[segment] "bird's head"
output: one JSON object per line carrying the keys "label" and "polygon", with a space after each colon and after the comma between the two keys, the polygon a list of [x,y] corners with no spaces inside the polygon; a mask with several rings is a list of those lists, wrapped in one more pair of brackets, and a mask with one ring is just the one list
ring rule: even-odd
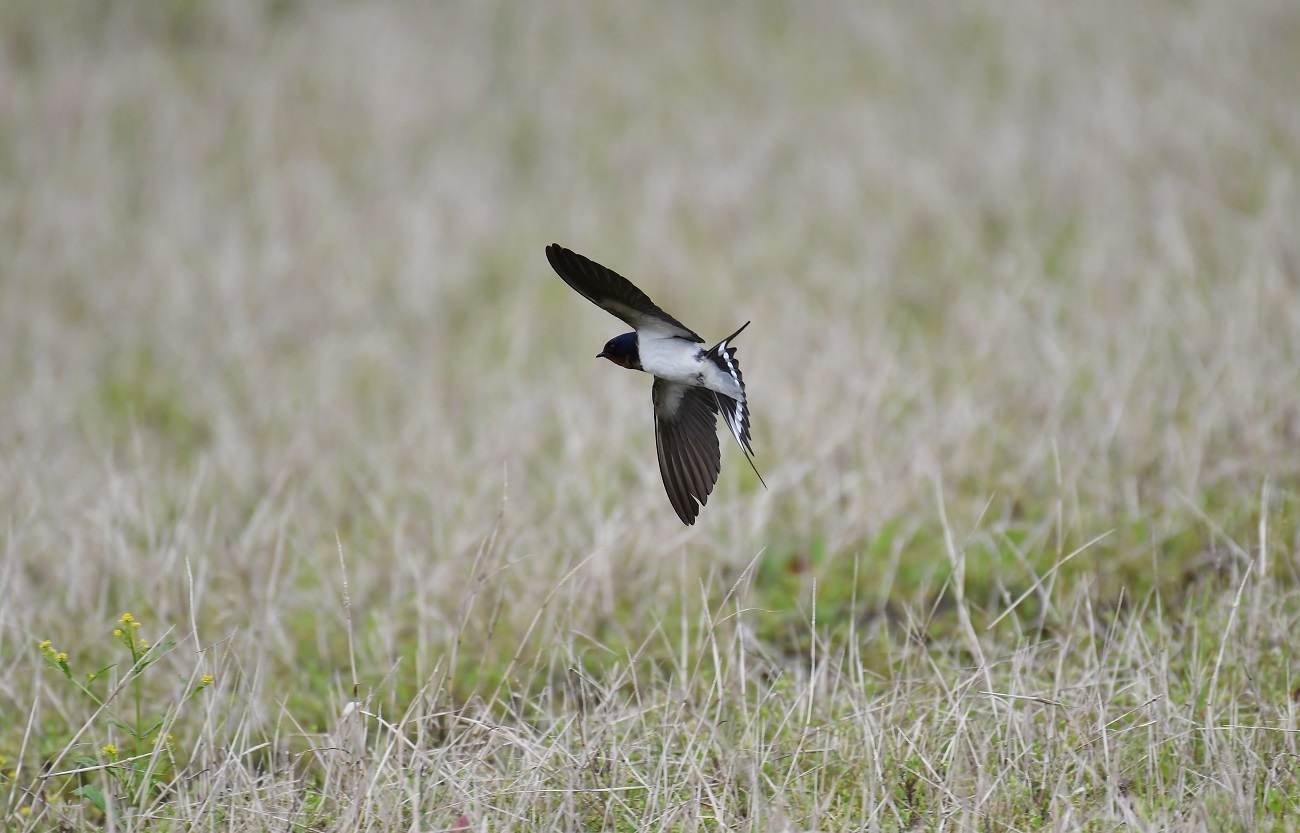
{"label": "bird's head", "polygon": [[605,358],[619,366],[636,370],[642,369],[640,360],[636,332],[621,335],[608,341],[597,358]]}

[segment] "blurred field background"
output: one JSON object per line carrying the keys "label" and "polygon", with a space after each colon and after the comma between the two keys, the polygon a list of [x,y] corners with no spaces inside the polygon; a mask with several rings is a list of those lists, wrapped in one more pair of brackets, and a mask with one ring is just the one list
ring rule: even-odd
{"label": "blurred field background", "polygon": [[[1300,7],[1288,0],[1048,4],[1021,2],[610,4],[231,2],[3,3],[0,18],[0,804],[6,830],[1296,830],[1300,812],[1297,513],[1300,479]],[[544,260],[555,241],[620,271],[711,342],[753,319],[740,343],[765,491],[724,435],[722,478],[697,527],[683,528],[664,497],[655,461],[649,379],[591,358],[623,326],[567,289]]]}

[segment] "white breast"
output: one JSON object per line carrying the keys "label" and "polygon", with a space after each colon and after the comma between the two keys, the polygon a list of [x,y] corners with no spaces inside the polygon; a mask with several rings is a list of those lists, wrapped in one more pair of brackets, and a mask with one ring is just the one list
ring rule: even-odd
{"label": "white breast", "polygon": [[679,338],[647,338],[645,334],[638,334],[638,347],[641,363],[644,370],[658,377],[671,381],[700,386],[701,382],[697,377],[704,371],[704,366],[700,359],[701,350],[698,344]]}
{"label": "white breast", "polygon": [[703,360],[704,351],[698,343],[678,338],[647,338],[646,334],[638,333],[638,346],[642,368],[647,372],[666,380],[699,387],[705,387],[741,401],[745,398],[743,391],[733,378],[710,361]]}

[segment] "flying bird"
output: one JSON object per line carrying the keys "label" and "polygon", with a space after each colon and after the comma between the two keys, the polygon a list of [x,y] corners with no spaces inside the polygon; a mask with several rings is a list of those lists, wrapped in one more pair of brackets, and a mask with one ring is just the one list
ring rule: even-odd
{"label": "flying bird", "polygon": [[704,339],[657,306],[630,281],[602,265],[555,243],[546,248],[548,261],[563,280],[583,297],[630,325],[635,330],[609,340],[598,355],[622,367],[647,372],[655,377],[652,390],[658,462],[666,493],[676,513],[684,524],[692,526],[716,483],[720,470],[720,455],[715,416],[720,412],[759,480],[763,482],[753,462],[750,440],[750,414],[741,370],[731,342],[749,325],[749,321],[709,350],[703,349]]}

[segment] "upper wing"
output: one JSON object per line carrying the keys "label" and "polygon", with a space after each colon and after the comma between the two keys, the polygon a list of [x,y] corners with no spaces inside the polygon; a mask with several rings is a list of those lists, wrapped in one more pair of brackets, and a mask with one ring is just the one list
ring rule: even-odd
{"label": "upper wing", "polygon": [[656,377],[652,391],[656,428],[656,447],[661,474],[668,497],[679,518],[687,525],[693,525],[701,507],[706,503],[720,473],[720,451],[716,428],[717,401],[712,391],[702,388],[675,383]]}
{"label": "upper wing", "polygon": [[653,303],[651,299],[620,275],[558,244],[551,244],[546,250],[548,261],[564,281],[577,292],[603,309],[621,319],[638,331],[655,332],[703,344],[703,339]]}

